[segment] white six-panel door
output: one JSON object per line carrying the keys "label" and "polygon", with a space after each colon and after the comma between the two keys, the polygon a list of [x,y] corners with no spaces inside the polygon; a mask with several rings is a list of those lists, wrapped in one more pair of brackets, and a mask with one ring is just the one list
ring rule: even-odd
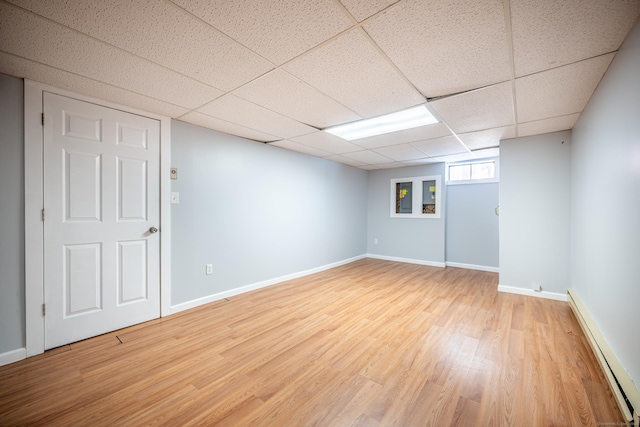
{"label": "white six-panel door", "polygon": [[160,316],[159,257],[159,205],[159,145],[160,123],[156,120],[45,92],[43,101],[46,120],[44,131],[44,247],[45,350],[155,318]]}

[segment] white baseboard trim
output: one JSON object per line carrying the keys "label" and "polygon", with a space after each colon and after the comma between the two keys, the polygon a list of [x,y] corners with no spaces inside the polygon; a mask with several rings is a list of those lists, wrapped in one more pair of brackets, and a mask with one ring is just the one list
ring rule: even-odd
{"label": "white baseboard trim", "polygon": [[273,285],[279,283],[313,274],[350,263],[365,258],[367,255],[360,255],[355,257],[322,266],[299,272],[247,285],[221,292],[171,306],[171,314],[173,314],[226,298]]}
{"label": "white baseboard trim", "polygon": [[18,361],[25,359],[27,355],[26,348],[21,348],[3,353],[0,353],[0,366],[6,365]]}
{"label": "white baseboard trim", "polygon": [[499,273],[499,267],[484,266],[478,265],[469,264],[453,262],[445,262],[446,266],[449,267],[468,269],[475,270],[491,272]]}
{"label": "white baseboard trim", "polygon": [[368,258],[384,260],[398,262],[414,264],[445,268],[445,262],[439,262],[420,260],[397,257],[388,256],[373,254],[367,254],[366,257]]}
{"label": "white baseboard trim", "polygon": [[[616,398],[619,408],[627,421],[630,425],[632,420],[637,419],[640,408],[640,389],[635,383],[613,350],[608,343],[603,333],[578,295],[573,288],[567,290],[569,304],[581,328],[582,329],[593,352],[604,373],[611,390]],[[622,392],[623,392],[633,408],[633,414],[626,402]]]}
{"label": "white baseboard trim", "polygon": [[502,285],[498,285],[498,291],[503,292],[523,295],[536,297],[549,299],[561,301],[567,301],[567,295],[558,293],[549,292],[545,291],[537,292],[531,289],[522,288]]}

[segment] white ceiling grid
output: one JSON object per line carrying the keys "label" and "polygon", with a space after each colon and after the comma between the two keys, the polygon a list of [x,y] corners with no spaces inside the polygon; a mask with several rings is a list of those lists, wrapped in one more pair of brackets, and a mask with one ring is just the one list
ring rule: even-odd
{"label": "white ceiling grid", "polygon": [[327,158],[332,156],[332,154],[326,151],[321,150],[302,144],[289,140],[280,140],[272,143],[269,145],[275,146],[302,153],[317,157]]}
{"label": "white ceiling grid", "polygon": [[516,78],[616,51],[637,19],[640,8],[640,3],[636,0],[564,0],[560,1],[518,0],[511,3]]}
{"label": "white ceiling grid", "polygon": [[378,52],[359,30],[352,30],[324,45],[291,61],[282,68],[343,104],[364,117],[378,116],[424,103],[424,97],[400,76],[394,69]]}
{"label": "white ceiling grid", "polygon": [[258,141],[275,141],[279,139],[275,135],[267,134],[262,132],[220,119],[201,113],[198,111],[192,111],[182,116],[180,120],[193,124],[233,135],[241,135],[246,138]]}
{"label": "white ceiling grid", "polygon": [[414,147],[410,144],[399,144],[401,145],[396,145],[384,147],[379,148],[374,151],[396,161],[400,162],[405,161],[423,159],[429,157],[427,154],[421,151]]}
{"label": "white ceiling grid", "polygon": [[519,124],[518,131],[518,136],[522,137],[540,134],[548,132],[552,132],[570,129],[575,125],[581,113],[577,113],[575,114],[565,115],[541,120],[523,123]]}
{"label": "white ceiling grid", "polygon": [[515,124],[512,89],[510,81],[456,95],[434,101],[430,104],[455,133],[464,133],[472,131],[477,131],[506,126]]}
{"label": "white ceiling grid", "polygon": [[436,157],[464,153],[468,150],[466,148],[456,137],[451,136],[440,138],[424,141],[415,142],[410,144],[428,155],[428,157]]}
{"label": "white ceiling grid", "polygon": [[199,108],[198,111],[205,114],[250,128],[259,129],[270,134],[274,135],[279,139],[284,139],[317,132],[315,128],[308,126],[288,117],[282,115],[233,95],[234,94],[227,94]]}
{"label": "white ceiling grid", "polygon": [[279,68],[231,92],[240,97],[309,125],[320,128],[360,119],[361,116],[315,88]]}
{"label": "white ceiling grid", "polygon": [[406,130],[401,132],[397,132],[380,135],[354,140],[353,143],[367,149],[374,149],[389,146],[437,138],[452,135],[450,130],[443,123],[438,123],[432,125],[419,127]]}
{"label": "white ceiling grid", "polygon": [[355,19],[360,22],[393,4],[398,2],[398,0],[341,0],[341,2]]}
{"label": "white ceiling grid", "polygon": [[527,122],[574,113],[579,113],[584,109],[592,94],[614,57],[614,53],[608,54],[562,66],[545,72],[529,75],[516,80],[517,107],[520,121]]}
{"label": "white ceiling grid", "polygon": [[495,142],[504,139],[508,139],[516,137],[515,126],[505,126],[507,127],[489,129],[489,130],[458,134],[459,137],[466,146],[471,150],[477,150],[495,146]]}
{"label": "white ceiling grid", "polygon": [[[274,68],[270,62],[205,23],[190,16],[171,3],[154,0],[111,0],[107,1],[61,0],[33,1],[15,0],[13,2],[78,31],[151,61],[224,91],[229,91],[261,75]],[[199,51],[206,54],[193,54]],[[231,56],[235,61],[228,61]]]}
{"label": "white ceiling grid", "polygon": [[190,111],[186,108],[131,91],[78,75],[6,53],[0,52],[0,67],[4,73],[17,76],[27,76],[34,81],[45,82],[53,86],[99,99],[121,104],[145,111],[152,111],[159,114],[171,117],[179,117]]}
{"label": "white ceiling grid", "polygon": [[250,49],[276,64],[281,65],[347,29],[351,26],[351,20],[343,14],[334,1],[325,1],[291,0],[287,1],[271,0],[173,0],[173,2]]}
{"label": "white ceiling grid", "polygon": [[326,132],[321,131],[317,131],[313,133],[293,138],[292,141],[318,149],[326,150],[334,154],[341,154],[349,152],[361,151],[362,148],[353,143]]}
{"label": "white ceiling grid", "polygon": [[[630,29],[640,16],[640,0],[235,0],[111,0],[92,3],[84,0],[0,0],[0,71],[228,133],[368,170],[493,155],[501,139],[538,134],[572,128]],[[393,112],[424,103],[443,123],[348,142],[319,130],[326,127]]]}
{"label": "white ceiling grid", "polygon": [[439,0],[405,0],[364,24],[365,29],[388,56],[425,96],[430,97],[445,95],[505,81],[510,79],[507,44],[502,0],[443,1]]}

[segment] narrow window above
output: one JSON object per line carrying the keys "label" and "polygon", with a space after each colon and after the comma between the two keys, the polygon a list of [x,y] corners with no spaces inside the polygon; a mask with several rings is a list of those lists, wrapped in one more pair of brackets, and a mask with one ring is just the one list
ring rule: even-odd
{"label": "narrow window above", "polygon": [[467,184],[474,183],[499,182],[499,169],[497,159],[484,159],[479,161],[460,163],[452,163],[447,165],[447,184]]}

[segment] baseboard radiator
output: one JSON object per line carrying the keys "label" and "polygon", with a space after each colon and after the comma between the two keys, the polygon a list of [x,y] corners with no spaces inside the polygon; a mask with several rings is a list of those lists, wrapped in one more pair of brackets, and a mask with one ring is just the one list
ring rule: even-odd
{"label": "baseboard radiator", "polygon": [[621,364],[610,347],[586,308],[573,289],[569,289],[567,299],[573,312],[579,323],[608,381],[610,387],[617,401],[618,405],[626,420],[629,426],[634,427],[640,427],[640,392],[625,369]]}

